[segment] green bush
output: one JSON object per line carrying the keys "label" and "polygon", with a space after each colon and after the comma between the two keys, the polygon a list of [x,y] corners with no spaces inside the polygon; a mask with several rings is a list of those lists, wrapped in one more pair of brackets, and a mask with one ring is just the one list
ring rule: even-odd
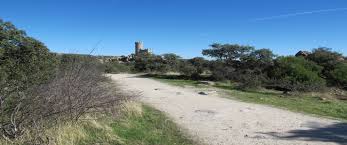
{"label": "green bush", "polygon": [[322,74],[322,75],[327,81],[329,86],[339,86],[338,82],[336,82],[335,77],[331,75],[333,75],[333,71],[337,65],[343,61],[343,55],[337,52],[332,51],[332,49],[323,47],[324,48],[318,48],[313,50],[312,53],[313,54],[308,55],[307,59],[314,62],[319,65],[323,67]]}
{"label": "green bush", "polygon": [[275,64],[269,75],[274,81],[275,85],[288,91],[316,91],[320,90],[325,87],[326,83],[324,79],[321,78],[319,74],[321,73],[322,67],[312,62],[300,57],[281,57],[276,60],[275,59]]}
{"label": "green bush", "polygon": [[347,63],[340,63],[334,67],[336,68],[331,72],[330,76],[331,75],[335,82],[339,87],[343,87],[343,88],[347,89]]}
{"label": "green bush", "polygon": [[105,68],[105,72],[108,73],[128,73],[132,71],[133,69],[133,68],[132,64],[128,63],[111,62],[110,62],[108,62],[104,64]]}
{"label": "green bush", "polygon": [[26,35],[24,31],[18,29],[12,24],[8,22],[4,22],[0,19],[0,71],[1,77],[0,82],[0,94],[7,94],[13,92],[24,91],[30,86],[39,84],[49,80],[54,72],[56,63],[56,58],[54,54],[50,53],[45,45],[39,41]]}
{"label": "green bush", "polygon": [[20,135],[21,133],[17,126],[20,121],[13,123],[13,118],[17,119],[19,113],[23,113],[25,115],[19,108],[25,106],[26,102],[23,100],[28,100],[28,90],[35,87],[48,82],[53,79],[53,77],[56,71],[57,61],[55,54],[50,53],[47,47],[39,41],[31,37],[27,36],[25,32],[16,28],[13,24],[0,20],[0,86],[0,96],[1,100],[0,107],[0,127],[2,131],[14,129],[16,130],[2,134],[11,138]]}
{"label": "green bush", "polygon": [[167,65],[168,71],[177,72],[178,72],[179,64],[181,57],[173,53],[166,53],[168,54],[163,54],[162,56],[166,65]]}
{"label": "green bush", "polygon": [[141,55],[136,57],[135,62],[135,71],[142,72],[149,72],[160,73],[164,73],[168,71],[168,68],[164,60],[161,56],[152,54],[143,54]]}
{"label": "green bush", "polygon": [[196,69],[196,74],[199,75],[203,73],[206,69],[207,61],[202,57],[194,57],[196,58],[189,59],[188,62],[189,63],[195,67]]}
{"label": "green bush", "polygon": [[182,61],[179,66],[179,72],[183,75],[191,77],[194,75],[197,75],[198,73],[198,71],[196,67],[192,64],[186,61]]}

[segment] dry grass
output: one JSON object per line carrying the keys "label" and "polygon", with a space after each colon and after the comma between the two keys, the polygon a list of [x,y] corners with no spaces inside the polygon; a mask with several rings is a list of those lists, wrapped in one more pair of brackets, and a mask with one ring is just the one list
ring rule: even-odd
{"label": "dry grass", "polygon": [[10,145],[35,144],[62,145],[75,145],[98,144],[108,145],[112,144],[121,145],[164,145],[175,145],[173,144],[188,145],[193,144],[193,141],[187,138],[175,124],[169,120],[163,113],[143,104],[134,102],[128,102],[121,105],[121,113],[116,118],[111,114],[104,114],[96,113],[85,116],[75,123],[62,123],[48,129],[45,129],[40,136],[43,136],[48,139],[41,143],[32,141],[36,140],[38,134],[28,131],[24,135],[14,141],[0,140],[0,145]]}

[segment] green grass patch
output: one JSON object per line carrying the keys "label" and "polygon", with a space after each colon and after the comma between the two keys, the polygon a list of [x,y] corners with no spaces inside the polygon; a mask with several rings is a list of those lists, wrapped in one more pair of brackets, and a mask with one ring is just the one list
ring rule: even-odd
{"label": "green grass patch", "polygon": [[143,106],[142,113],[140,116],[136,115],[129,115],[125,117],[119,121],[112,123],[112,127],[114,131],[118,136],[124,140],[125,144],[134,145],[138,145],[136,144],[143,145],[192,145],[193,141],[184,136],[181,130],[169,119],[161,112],[152,108],[148,106]]}
{"label": "green grass patch", "polygon": [[[319,94],[315,93],[316,94],[302,94],[291,96],[283,95],[282,92],[271,90],[265,90],[267,89],[259,90],[241,90],[237,89],[234,84],[228,83],[217,82],[216,84],[209,87],[214,87],[219,88],[226,91],[230,95],[223,96],[226,98],[236,99],[241,101],[253,103],[269,105],[284,109],[287,109],[292,111],[311,114],[332,118],[343,120],[347,121],[347,101],[338,100],[329,98],[325,100],[321,99]],[[171,79],[160,78],[154,77],[154,79],[159,80],[163,82],[178,86],[197,86],[198,82],[193,80]]]}

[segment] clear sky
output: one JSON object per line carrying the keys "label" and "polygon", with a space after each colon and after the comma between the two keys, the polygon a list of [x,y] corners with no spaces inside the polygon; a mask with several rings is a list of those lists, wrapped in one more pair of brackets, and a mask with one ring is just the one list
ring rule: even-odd
{"label": "clear sky", "polygon": [[156,54],[172,52],[187,58],[201,55],[201,50],[209,47],[211,43],[217,42],[224,43],[235,43],[255,46],[257,48],[269,48],[279,55],[293,55],[299,50],[308,50],[322,46],[330,47],[337,51],[347,55],[347,0],[342,0],[0,0],[0,18],[6,21],[10,21],[20,28],[26,30],[27,34],[43,41],[53,52],[76,53],[88,53],[100,41],[95,54],[110,55],[116,55],[129,54],[133,52],[135,41],[140,40],[144,42],[145,47],[152,48]]}

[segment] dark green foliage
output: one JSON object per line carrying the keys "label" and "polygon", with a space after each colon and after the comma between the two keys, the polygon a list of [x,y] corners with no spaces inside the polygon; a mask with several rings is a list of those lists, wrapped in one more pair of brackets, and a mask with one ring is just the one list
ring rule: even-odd
{"label": "dark green foliage", "polygon": [[347,89],[347,63],[340,63],[336,65],[334,70],[333,71],[332,70],[330,75],[334,81],[334,84],[337,86],[341,87],[345,89]]}
{"label": "dark green foliage", "polygon": [[0,82],[0,92],[2,95],[25,90],[30,86],[39,84],[49,80],[55,69],[56,60],[55,55],[49,52],[45,45],[37,40],[26,35],[24,31],[18,30],[15,26],[8,22],[4,22],[0,19],[0,71],[1,77]]}
{"label": "dark green foliage", "polygon": [[115,61],[116,62],[113,61],[109,62],[108,62],[104,64],[106,74],[107,73],[130,73],[133,69],[133,64],[131,63],[122,63]]}
{"label": "dark green foliage", "polygon": [[256,65],[258,67],[263,65],[267,66],[272,64],[273,63],[273,59],[276,57],[270,49],[264,49],[266,48],[262,49],[256,50],[252,52],[247,56],[243,57],[243,61],[248,63],[248,65]]}
{"label": "dark green foliage", "polygon": [[324,79],[322,79],[319,75],[322,69],[322,67],[301,57],[279,57],[275,62],[275,64],[270,74],[270,76],[274,81],[275,86],[282,88],[288,91],[318,91],[325,87],[326,83]]}
{"label": "dark green foliage", "polygon": [[248,55],[243,57],[240,63],[240,64],[236,70],[234,75],[236,76],[234,79],[235,81],[242,82],[241,86],[239,87],[246,88],[258,88],[263,86],[267,84],[269,79],[268,77],[268,73],[269,69],[273,66],[273,61],[275,57],[275,56],[271,50],[267,49],[261,49],[253,51]]}
{"label": "dark green foliage", "polygon": [[202,57],[194,57],[196,58],[189,59],[188,62],[193,65],[196,69],[196,74],[198,75],[202,74],[205,70],[207,63],[207,61]]}
{"label": "dark green foliage", "polygon": [[[46,46],[39,41],[26,35],[24,31],[17,29],[12,23],[0,21],[0,85],[0,128],[4,130],[11,129],[14,123],[8,124],[14,120],[10,120],[17,117],[15,113],[19,112],[19,107],[25,106],[28,90],[29,89],[51,80],[56,71],[57,60],[55,54],[50,53]],[[13,132],[7,132],[3,135],[11,137],[15,137],[21,134],[20,130]]]}
{"label": "dark green foliage", "polygon": [[135,63],[135,70],[139,72],[155,72],[164,73],[168,71],[168,68],[164,60],[161,56],[152,54],[143,54],[139,56],[136,56]]}
{"label": "dark green foliage", "polygon": [[200,75],[205,71],[207,66],[207,62],[204,58],[200,57],[196,57],[188,60],[182,60],[180,63],[179,68],[179,72],[183,75],[191,77],[192,79],[196,79],[200,78]]}
{"label": "dark green foliage", "polygon": [[210,49],[203,50],[203,54],[218,59],[215,61],[211,61],[209,67],[212,72],[212,76],[217,80],[221,80],[225,79],[234,81],[241,82],[243,88],[255,88],[260,87],[267,82],[267,72],[269,68],[273,65],[273,60],[275,56],[270,49],[264,49],[254,50],[254,47],[234,44],[212,44]]}
{"label": "dark green foliage", "polygon": [[336,86],[339,84],[335,84],[336,82],[334,79],[333,75],[332,77],[332,72],[339,63],[342,62],[344,57],[339,53],[333,51],[329,48],[324,48],[318,48],[313,50],[312,54],[311,54],[306,58],[309,60],[314,62],[323,67],[322,74],[324,78],[326,78],[330,86]]}
{"label": "dark green foliage", "polygon": [[338,63],[342,61],[339,59],[343,58],[342,54],[335,52],[332,51],[331,48],[327,48],[323,47],[324,48],[320,48],[314,49],[312,53],[308,56],[308,60],[312,61],[318,64],[319,65],[324,67],[324,71],[328,71],[327,72],[334,69],[334,66],[338,64]]}
{"label": "dark green foliage", "polygon": [[253,48],[255,47],[235,44],[223,44],[215,43],[211,45],[211,48],[203,50],[202,53],[203,55],[218,59],[218,60],[222,60],[228,63],[231,63],[240,59],[248,54],[255,49]]}
{"label": "dark green foliage", "polygon": [[198,74],[197,69],[196,67],[189,62],[187,61],[182,61],[179,66],[179,72],[183,75],[191,77],[191,76],[196,75]]}
{"label": "dark green foliage", "polygon": [[164,54],[162,55],[165,63],[167,66],[168,70],[174,72],[178,72],[179,65],[181,57],[177,55],[172,53],[167,53],[169,54]]}

